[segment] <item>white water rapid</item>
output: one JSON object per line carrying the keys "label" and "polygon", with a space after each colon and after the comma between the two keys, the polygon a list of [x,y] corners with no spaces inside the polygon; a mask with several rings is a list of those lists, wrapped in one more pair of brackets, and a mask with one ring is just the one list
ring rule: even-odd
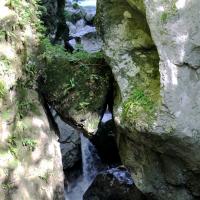
{"label": "white water rapid", "polygon": [[65,194],[65,200],[82,200],[83,196],[83,195],[90,185],[94,179],[97,174],[105,168],[101,162],[101,161],[97,153],[95,148],[89,140],[82,134],[80,135],[81,139],[81,143],[82,161],[82,175],[72,183],[69,183],[69,185],[67,189],[66,187]]}

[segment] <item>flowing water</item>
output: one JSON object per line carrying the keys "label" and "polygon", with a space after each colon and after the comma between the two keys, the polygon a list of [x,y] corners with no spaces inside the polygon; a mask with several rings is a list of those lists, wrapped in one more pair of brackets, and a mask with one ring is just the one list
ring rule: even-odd
{"label": "flowing water", "polygon": [[80,135],[81,139],[81,143],[82,161],[82,175],[75,180],[71,183],[69,183],[69,184],[65,191],[65,200],[82,200],[83,196],[83,195],[90,185],[94,179],[97,174],[104,169],[105,169],[105,167],[102,163],[97,153],[95,148],[89,140],[82,134]]}

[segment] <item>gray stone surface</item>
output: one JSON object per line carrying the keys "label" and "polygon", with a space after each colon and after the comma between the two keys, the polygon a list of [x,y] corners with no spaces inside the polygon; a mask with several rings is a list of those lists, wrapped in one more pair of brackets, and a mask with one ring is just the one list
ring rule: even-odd
{"label": "gray stone surface", "polygon": [[[80,1],[79,3],[78,1],[79,7],[75,9],[74,9],[71,2],[68,2],[68,3],[65,9],[68,13],[70,17],[67,18],[67,22],[66,22],[69,28],[70,32],[70,36],[72,39],[70,40],[70,44],[72,45],[75,50],[76,46],[81,44],[84,50],[88,52],[96,52],[100,51],[102,46],[102,42],[99,36],[97,35],[95,26],[93,24],[94,18],[96,14],[96,8],[94,2],[95,1],[86,2],[88,1]],[[76,41],[79,40],[79,42]]]}
{"label": "gray stone surface", "polygon": [[68,125],[63,121],[61,119],[55,111],[53,111],[53,115],[54,119],[57,124],[59,131],[59,139],[62,157],[63,169],[66,170],[72,168],[77,162],[81,160],[81,149],[80,144],[81,146],[80,139],[80,133],[70,126]]}
{"label": "gray stone surface", "polygon": [[[136,185],[145,193],[152,194],[154,198],[164,200],[191,200],[200,198],[198,178],[200,171],[200,156],[198,153],[200,150],[200,125],[198,122],[200,119],[200,95],[199,91],[200,81],[199,70],[200,62],[198,54],[199,54],[200,23],[198,14],[200,6],[200,2],[196,0],[192,1],[158,1],[144,0],[144,2],[133,0],[124,1],[120,0],[109,1],[103,0],[98,0],[97,18],[98,30],[102,37],[103,41],[103,49],[118,84],[118,91],[120,98],[116,98],[114,110],[115,120],[118,126],[118,145],[123,163],[131,169]],[[145,95],[153,101],[157,108],[145,118],[144,106],[134,99],[132,95],[138,88],[143,90]],[[129,107],[128,111],[129,115],[124,119],[123,115],[125,110],[124,103],[127,107],[127,99]],[[155,87],[151,86],[157,82],[161,82]],[[149,118],[153,116],[152,120],[149,124]],[[160,73],[160,77],[154,74]],[[139,116],[133,113],[140,113]],[[130,108],[132,111],[130,115]]]}

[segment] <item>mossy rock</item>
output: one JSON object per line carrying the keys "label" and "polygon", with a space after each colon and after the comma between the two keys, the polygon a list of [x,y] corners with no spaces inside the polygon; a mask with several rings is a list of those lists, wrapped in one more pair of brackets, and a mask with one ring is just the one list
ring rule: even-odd
{"label": "mossy rock", "polygon": [[86,52],[79,51],[72,54],[66,53],[64,51],[61,47],[57,46],[50,46],[47,51],[52,51],[58,53],[56,55],[48,57],[48,55],[53,55],[49,52],[43,53],[46,57],[44,58],[46,63],[45,76],[42,78],[44,79],[41,85],[41,89],[47,100],[49,104],[53,106],[66,122],[70,123],[76,127],[80,127],[90,133],[93,133],[97,128],[103,109],[106,96],[109,90],[109,83],[111,75],[111,70],[106,64],[101,54],[102,53],[96,53],[90,54]]}

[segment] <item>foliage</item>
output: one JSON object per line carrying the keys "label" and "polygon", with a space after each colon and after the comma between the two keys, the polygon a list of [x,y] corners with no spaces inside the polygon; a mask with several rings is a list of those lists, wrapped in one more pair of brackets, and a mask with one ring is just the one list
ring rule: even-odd
{"label": "foliage", "polygon": [[43,23],[40,19],[41,16],[43,11],[45,10],[44,6],[41,6],[40,4],[40,0],[30,0],[29,2],[22,0],[8,0],[7,2],[7,6],[11,9],[15,10],[19,17],[19,24],[23,27],[24,27],[28,24],[31,24],[33,28],[35,28],[37,31],[38,37],[43,37],[43,33],[45,33],[46,29],[43,24]]}
{"label": "foliage", "polygon": [[65,48],[59,45],[52,45],[49,39],[47,38],[45,38],[41,40],[40,45],[40,55],[37,57],[41,60],[44,60],[47,64],[50,63],[51,63],[56,59],[62,59],[66,58],[66,54],[64,49]]}
{"label": "foliage", "polygon": [[1,184],[1,188],[4,190],[8,190],[8,191],[14,187],[13,183],[9,182],[10,183],[3,183]]}
{"label": "foliage", "polygon": [[79,7],[78,3],[73,3],[73,5],[72,5],[74,9],[79,9]]}
{"label": "foliage", "polygon": [[28,58],[27,61],[27,62],[23,67],[22,72],[23,70],[23,78],[22,76],[21,80],[26,88],[31,88],[35,89],[36,85],[36,82],[39,76],[39,70],[37,66],[36,62]]}
{"label": "foliage", "polygon": [[6,34],[7,33],[3,30],[0,30],[0,41],[5,38]]}
{"label": "foliage", "polygon": [[15,9],[19,7],[20,6],[20,2],[22,1],[18,0],[8,0],[7,2],[7,6],[12,9]]}
{"label": "foliage", "polygon": [[81,63],[86,62],[92,64],[92,62],[94,62],[100,59],[103,59],[103,54],[100,52],[93,53],[89,53],[85,51],[82,50],[82,48],[78,47],[77,48],[72,54],[67,52],[65,52],[64,47],[63,47],[59,45],[52,45],[48,38],[46,38],[42,40],[41,41],[40,47],[41,51],[41,55],[38,57],[41,59],[46,59],[44,60],[48,63],[50,63],[54,61],[59,58],[59,59],[63,60],[64,58],[65,62],[79,63],[81,66]]}
{"label": "foliage", "polygon": [[[99,104],[100,99],[95,96],[95,92],[98,91],[98,95],[101,95],[108,86],[108,81],[110,73],[109,68],[105,66],[105,63],[101,52],[95,53],[89,53],[85,51],[78,49],[71,53],[66,52],[62,46],[56,45],[52,45],[48,39],[41,40],[41,50],[39,58],[43,66],[49,66],[44,68],[43,77],[44,82],[41,86],[42,91],[47,95],[49,100],[59,102],[64,100],[68,102],[66,106],[70,106],[70,103],[73,108],[81,110],[87,107],[91,109],[97,107]],[[85,104],[82,102],[88,102]]]}
{"label": "foliage", "polygon": [[164,3],[166,4],[164,7],[165,9],[161,15],[161,16],[160,18],[162,23],[166,23],[169,18],[176,15],[177,11],[176,2],[175,0],[171,0],[171,1],[170,5],[168,1]]}
{"label": "foliage", "polygon": [[7,92],[4,82],[0,80],[0,99],[5,97],[5,96]]}
{"label": "foliage", "polygon": [[140,119],[142,120],[147,119],[145,120],[150,121],[153,119],[155,111],[155,105],[151,97],[142,90],[138,88],[136,89],[134,89],[132,94],[130,96],[127,101],[124,102],[123,107],[123,116],[122,116],[124,120],[132,121]]}
{"label": "foliage", "polygon": [[47,184],[48,182],[48,180],[51,174],[50,172],[47,172],[43,175],[42,175],[38,177],[42,180]]}
{"label": "foliage", "polygon": [[28,148],[28,150],[33,151],[35,150],[37,144],[36,140],[34,140],[30,138],[25,138],[23,139],[22,140],[22,145]]}
{"label": "foliage", "polygon": [[16,137],[17,136],[13,135],[9,137],[7,141],[8,145],[8,148],[11,154],[16,158],[17,158],[17,146]]}
{"label": "foliage", "polygon": [[71,21],[72,20],[72,16],[68,11],[64,11],[64,16],[66,20],[67,21]]}
{"label": "foliage", "polygon": [[1,113],[2,119],[7,120],[10,118],[10,112],[11,111],[8,110],[4,111]]}
{"label": "foliage", "polygon": [[38,114],[37,106],[35,104],[31,98],[28,94],[28,90],[25,85],[22,84],[24,83],[20,81],[22,80],[18,80],[17,89],[16,87],[17,95],[17,107],[18,113],[17,113],[20,119],[24,118],[25,117],[32,112],[32,113],[36,113]]}
{"label": "foliage", "polygon": [[0,56],[0,63],[3,63],[8,69],[11,63],[9,59],[5,56],[1,55],[3,56]]}

